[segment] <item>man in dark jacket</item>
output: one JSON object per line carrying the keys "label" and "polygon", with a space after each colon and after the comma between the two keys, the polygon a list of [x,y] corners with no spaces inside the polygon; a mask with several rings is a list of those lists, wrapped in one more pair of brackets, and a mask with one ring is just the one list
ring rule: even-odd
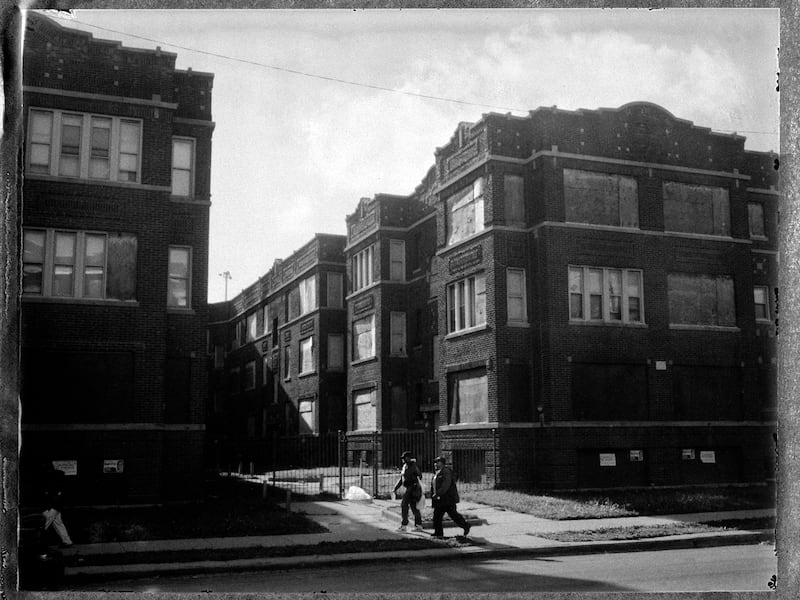
{"label": "man in dark jacket", "polygon": [[434,537],[443,538],[443,517],[445,513],[458,525],[464,529],[464,536],[468,535],[471,527],[460,513],[456,509],[456,505],[460,500],[452,472],[446,465],[445,459],[440,456],[435,459],[436,472],[431,483],[431,492],[433,511]]}
{"label": "man in dark jacket", "polygon": [[410,507],[414,515],[416,531],[421,531],[421,514],[416,505],[422,494],[421,478],[422,474],[411,452],[405,451],[401,456],[404,462],[399,479],[394,489],[395,494],[402,485],[405,489],[401,503],[401,513],[402,521],[398,531],[405,531],[408,524],[408,511]]}

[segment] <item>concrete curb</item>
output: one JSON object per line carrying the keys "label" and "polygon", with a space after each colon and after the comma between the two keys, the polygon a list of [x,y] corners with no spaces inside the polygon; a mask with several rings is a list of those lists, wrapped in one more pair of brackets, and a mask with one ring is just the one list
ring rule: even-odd
{"label": "concrete curb", "polygon": [[263,570],[293,569],[359,563],[363,564],[388,560],[403,560],[412,561],[438,559],[445,560],[464,557],[499,558],[522,557],[546,557],[585,554],[695,548],[751,544],[772,541],[774,534],[773,530],[685,535],[639,540],[628,540],[605,542],[560,543],[554,542],[538,547],[524,548],[520,547],[490,548],[475,546],[422,550],[313,555],[246,559],[223,561],[199,561],[195,562],[71,567],[65,568],[65,576],[72,578],[102,579],[143,577],[163,574],[176,575],[199,573]]}

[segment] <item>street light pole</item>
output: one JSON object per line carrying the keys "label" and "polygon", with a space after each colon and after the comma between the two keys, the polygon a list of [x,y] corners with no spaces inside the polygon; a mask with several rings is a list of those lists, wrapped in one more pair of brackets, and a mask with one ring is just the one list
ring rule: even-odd
{"label": "street light pole", "polygon": [[233,278],[231,274],[228,270],[223,272],[218,275],[224,278],[225,286],[225,294],[224,298],[227,303],[228,287],[228,281]]}

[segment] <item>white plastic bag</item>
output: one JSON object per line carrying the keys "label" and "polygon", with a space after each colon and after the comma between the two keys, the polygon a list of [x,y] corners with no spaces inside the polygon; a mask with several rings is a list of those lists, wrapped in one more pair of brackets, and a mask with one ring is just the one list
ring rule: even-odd
{"label": "white plastic bag", "polygon": [[416,508],[421,512],[424,509],[425,505],[425,497],[424,493],[422,494],[421,494],[419,499],[416,504]]}
{"label": "white plastic bag", "polygon": [[350,486],[347,491],[344,498],[347,500],[366,501],[371,501],[372,497],[366,491],[361,488],[357,486]]}

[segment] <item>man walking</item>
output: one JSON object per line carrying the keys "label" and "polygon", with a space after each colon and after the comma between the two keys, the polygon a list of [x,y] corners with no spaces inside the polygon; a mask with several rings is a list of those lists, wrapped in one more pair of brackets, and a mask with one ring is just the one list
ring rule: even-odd
{"label": "man walking", "polygon": [[408,519],[408,511],[410,507],[414,515],[415,523],[414,531],[422,531],[421,521],[422,522],[420,510],[416,506],[422,494],[421,478],[422,474],[411,452],[406,451],[402,453],[401,457],[404,462],[399,479],[394,489],[395,494],[402,485],[405,489],[401,503],[401,513],[402,521],[398,531],[405,531],[409,522]]}
{"label": "man walking", "polygon": [[433,511],[434,537],[443,538],[443,517],[445,513],[458,525],[463,528],[465,537],[468,535],[471,527],[460,513],[455,508],[460,499],[452,472],[446,465],[445,459],[440,456],[435,459],[436,471],[431,483],[431,492]]}

